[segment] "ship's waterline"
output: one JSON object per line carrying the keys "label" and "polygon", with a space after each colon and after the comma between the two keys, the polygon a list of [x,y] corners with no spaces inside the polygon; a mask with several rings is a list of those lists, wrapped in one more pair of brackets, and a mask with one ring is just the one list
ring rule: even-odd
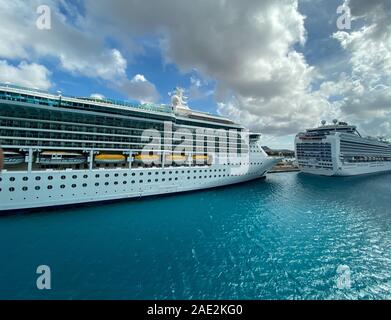
{"label": "ship's waterline", "polygon": [[[389,187],[390,174],[361,177],[344,177],[337,179],[293,173],[270,174],[264,182],[256,181],[234,186],[200,191],[180,195],[136,200],[97,206],[93,205],[26,215],[11,215],[0,218],[0,298],[42,299],[241,299],[391,299],[391,212],[389,206],[391,191]],[[36,286],[36,270],[39,265],[50,266],[52,277],[52,289],[40,291]],[[343,286],[348,282],[340,281],[342,276],[349,276],[351,286]]]}

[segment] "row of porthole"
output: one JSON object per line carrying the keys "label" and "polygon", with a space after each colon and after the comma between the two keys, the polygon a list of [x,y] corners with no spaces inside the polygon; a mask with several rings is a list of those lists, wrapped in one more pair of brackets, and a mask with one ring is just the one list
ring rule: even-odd
{"label": "row of porthole", "polygon": [[[225,173],[226,169],[214,169],[214,171],[215,172],[220,171],[218,172],[224,171]],[[40,182],[41,178],[41,177],[36,175],[35,180]],[[8,179],[12,182],[16,181],[15,180],[15,177],[11,177]],[[63,175],[62,174],[61,179],[61,180],[65,180],[67,176]],[[24,181],[28,181],[28,176],[27,178],[26,176],[21,179]],[[77,179],[78,177],[77,175],[73,175],[71,179]],[[100,178],[100,174],[96,174],[94,178]],[[53,176],[48,176],[48,180],[53,180]],[[114,177],[119,177],[119,173],[115,173],[117,174],[114,174]],[[110,177],[110,174],[105,174],[105,177],[108,178]],[[88,175],[83,175],[83,178],[86,179],[88,178]],[[161,174],[160,173],[160,172],[156,170],[155,175]],[[124,173],[122,176],[127,177],[128,173]],[[145,174],[142,172],[138,175],[142,176]],[[169,171],[168,174],[173,174],[173,171]],[[194,169],[193,173],[197,173],[198,171]],[[165,175],[167,171],[163,171],[162,174]],[[133,176],[137,175],[133,171],[132,176]],[[188,170],[187,173],[192,173],[191,170]],[[179,171],[175,171],[175,175],[179,173]],[[148,172],[148,175],[152,175],[152,172]],[[211,170],[210,168],[209,172],[212,172],[213,172],[212,168]],[[203,171],[204,170],[199,170],[201,174]],[[203,172],[207,172],[208,172],[208,171],[207,169]],[[182,170],[182,174],[186,173]],[[0,178],[0,183],[2,180],[2,178]]]}
{"label": "row of porthole", "polygon": [[[15,191],[15,187],[10,187],[8,191],[13,192]],[[53,185],[48,185],[47,188],[49,190],[53,189]],[[28,186],[27,188],[26,186],[22,188],[22,191],[28,191]],[[71,185],[72,189],[77,187],[76,183]],[[36,186],[34,190],[40,190],[41,188],[40,186]],[[63,189],[67,186],[64,185],[60,185],[60,188]],[[224,177],[226,177],[226,175],[218,175],[219,178]],[[137,182],[133,179],[130,183],[134,184]],[[104,186],[108,186],[110,182],[105,182]],[[88,186],[85,182],[83,185],[82,183],[82,187],[86,187]],[[95,182],[95,186],[97,187],[101,184]],[[117,180],[112,184],[117,185],[119,185],[118,184]],[[168,177],[168,181],[172,181],[173,179]],[[150,179],[146,182],[150,183],[153,181]],[[139,183],[143,183],[144,181],[139,179]],[[174,180],[177,181],[179,177],[175,177]],[[167,180],[163,178],[161,181],[164,182]],[[155,179],[155,182],[159,182],[159,179]],[[127,184],[127,181],[123,181],[123,184]],[[194,175],[193,179],[197,179],[196,175],[195,177]],[[204,177],[199,176],[200,180]],[[214,174],[214,178],[218,177]],[[208,178],[208,176],[203,176],[205,177],[203,178]],[[191,179],[191,177],[187,177],[187,179]],[[212,175],[210,175],[209,178],[212,178]],[[0,193],[2,191],[1,187],[0,189]]]}

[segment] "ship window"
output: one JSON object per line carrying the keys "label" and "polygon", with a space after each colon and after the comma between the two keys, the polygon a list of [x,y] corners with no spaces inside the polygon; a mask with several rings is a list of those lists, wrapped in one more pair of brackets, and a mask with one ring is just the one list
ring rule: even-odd
{"label": "ship window", "polygon": [[[41,180],[41,177],[40,176],[36,176],[35,179],[37,181]],[[0,181],[1,181],[1,180],[0,179]]]}
{"label": "ship window", "polygon": [[106,187],[108,184],[109,186],[109,182],[105,182]]}
{"label": "ship window", "polygon": [[87,184],[85,183],[81,186],[86,187],[87,187]]}
{"label": "ship window", "polygon": [[8,180],[13,181],[15,181],[15,179],[16,178],[12,177]]}
{"label": "ship window", "polygon": [[27,187],[23,187],[22,189],[23,191],[27,191],[29,189]]}
{"label": "ship window", "polygon": [[77,179],[77,176],[75,175],[72,176],[73,179]]}
{"label": "ship window", "polygon": [[98,174],[96,174],[95,177],[98,178],[101,176]]}
{"label": "ship window", "polygon": [[40,190],[40,188],[41,187],[37,186],[36,185],[35,190]]}
{"label": "ship window", "polygon": [[15,189],[12,187],[10,187],[9,190],[11,192],[13,192]]}
{"label": "ship window", "polygon": [[124,173],[123,176],[126,177],[127,177],[127,173]]}
{"label": "ship window", "polygon": [[65,185],[61,185],[60,188],[63,189],[65,188]]}
{"label": "ship window", "polygon": [[23,181],[28,181],[28,177],[23,177]]}
{"label": "ship window", "polygon": [[117,173],[113,176],[118,177],[118,173]]}
{"label": "ship window", "polygon": [[50,184],[47,188],[48,190],[49,188],[49,190],[53,188]]}
{"label": "ship window", "polygon": [[95,183],[95,186],[99,186],[99,183]]}
{"label": "ship window", "polygon": [[83,178],[86,178],[84,179],[88,178],[88,175],[84,175]]}
{"label": "ship window", "polygon": [[127,181],[123,181],[123,184],[127,184]]}
{"label": "ship window", "polygon": [[165,180],[163,177],[162,181],[164,182]]}
{"label": "ship window", "polygon": [[61,176],[61,179],[64,180],[66,179],[66,176],[62,175],[64,176]]}
{"label": "ship window", "polygon": [[148,182],[149,183],[152,181],[149,179]]}
{"label": "ship window", "polygon": [[53,176],[48,176],[48,180],[53,180]]}
{"label": "ship window", "polygon": [[118,182],[116,181],[115,180],[114,185],[118,185]]}
{"label": "ship window", "polygon": [[139,180],[139,183],[143,183],[143,180]]}
{"label": "ship window", "polygon": [[135,176],[135,173],[132,173],[132,176]]}
{"label": "ship window", "polygon": [[130,182],[133,184],[136,182],[133,180]]}
{"label": "ship window", "polygon": [[72,188],[76,188],[76,184],[72,184]]}

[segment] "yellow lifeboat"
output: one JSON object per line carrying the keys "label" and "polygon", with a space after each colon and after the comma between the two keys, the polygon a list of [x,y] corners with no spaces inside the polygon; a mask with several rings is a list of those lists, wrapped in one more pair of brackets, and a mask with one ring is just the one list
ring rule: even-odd
{"label": "yellow lifeboat", "polygon": [[100,154],[95,156],[95,162],[98,163],[111,163],[115,164],[117,163],[121,163],[125,162],[126,158],[126,156],[125,155],[117,154]]}
{"label": "yellow lifeboat", "polygon": [[193,161],[197,164],[209,164],[211,160],[211,156],[207,155],[193,155]]}
{"label": "yellow lifeboat", "polygon": [[160,160],[160,156],[156,155],[140,154],[138,154],[134,156],[134,162],[136,163],[143,164],[147,164],[158,163]]}
{"label": "yellow lifeboat", "polygon": [[186,162],[187,158],[187,156],[176,154],[178,155],[166,155],[165,159],[167,160],[165,161],[169,161],[175,163],[182,163]]}

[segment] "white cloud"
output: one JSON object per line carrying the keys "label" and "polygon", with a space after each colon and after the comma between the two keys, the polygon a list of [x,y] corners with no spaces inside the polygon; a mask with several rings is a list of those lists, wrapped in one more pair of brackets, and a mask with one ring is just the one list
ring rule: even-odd
{"label": "white cloud", "polygon": [[[115,32],[120,40],[145,35],[157,35],[160,39],[160,45],[166,63],[173,63],[183,72],[188,73],[195,69],[202,77],[216,81],[216,98],[219,102],[219,111],[258,130],[276,134],[293,133],[314,122],[323,112],[322,107],[329,107],[322,95],[311,92],[311,84],[316,74],[314,68],[308,65],[302,55],[295,51],[294,46],[304,44],[306,36],[304,25],[304,17],[299,13],[296,0],[281,0],[219,1],[201,0],[194,2],[189,6],[188,2],[179,0],[168,0],[156,10],[156,1],[138,1],[134,0],[113,3],[103,0],[86,0],[87,18],[111,27],[116,26]],[[194,78],[191,88],[191,96],[196,97],[200,95],[200,83]]]}
{"label": "white cloud", "polygon": [[159,94],[155,86],[145,78],[145,75],[137,74],[130,80],[121,81],[114,86],[114,88],[120,91],[126,93],[130,97],[143,103],[156,102],[159,98]]}
{"label": "white cloud", "polygon": [[341,31],[337,32],[333,35],[348,55],[351,72],[343,75],[337,80],[328,82],[322,85],[322,91],[327,95],[335,95],[339,97],[334,102],[340,109],[342,117],[359,124],[366,133],[373,135],[391,135],[391,28],[389,24],[391,17],[391,2],[382,0],[370,1],[352,0],[348,2],[355,19],[361,19],[364,25],[361,29],[349,32]]}
{"label": "white cloud", "polygon": [[51,83],[49,79],[50,71],[45,67],[41,65],[33,63],[29,64],[29,63],[23,61],[17,66],[10,65],[7,61],[0,60],[0,82],[10,82],[11,84],[15,84],[23,86],[41,89],[47,90],[51,87]]}
{"label": "white cloud", "polygon": [[[129,80],[126,75],[127,61],[117,48],[109,48],[106,44],[104,36],[99,30],[88,26],[88,21],[82,17],[76,6],[64,1],[48,0],[44,2],[51,8],[51,30],[39,30],[36,26],[37,13],[36,8],[43,3],[39,0],[32,0],[27,2],[20,0],[0,0],[0,58],[11,60],[25,59],[30,62],[43,58],[56,58],[59,62],[59,66],[65,71],[76,75],[80,75],[103,80],[110,84],[115,83],[117,88],[124,88],[124,93],[129,93],[127,86]],[[68,14],[64,15],[59,6],[67,10]]]}

